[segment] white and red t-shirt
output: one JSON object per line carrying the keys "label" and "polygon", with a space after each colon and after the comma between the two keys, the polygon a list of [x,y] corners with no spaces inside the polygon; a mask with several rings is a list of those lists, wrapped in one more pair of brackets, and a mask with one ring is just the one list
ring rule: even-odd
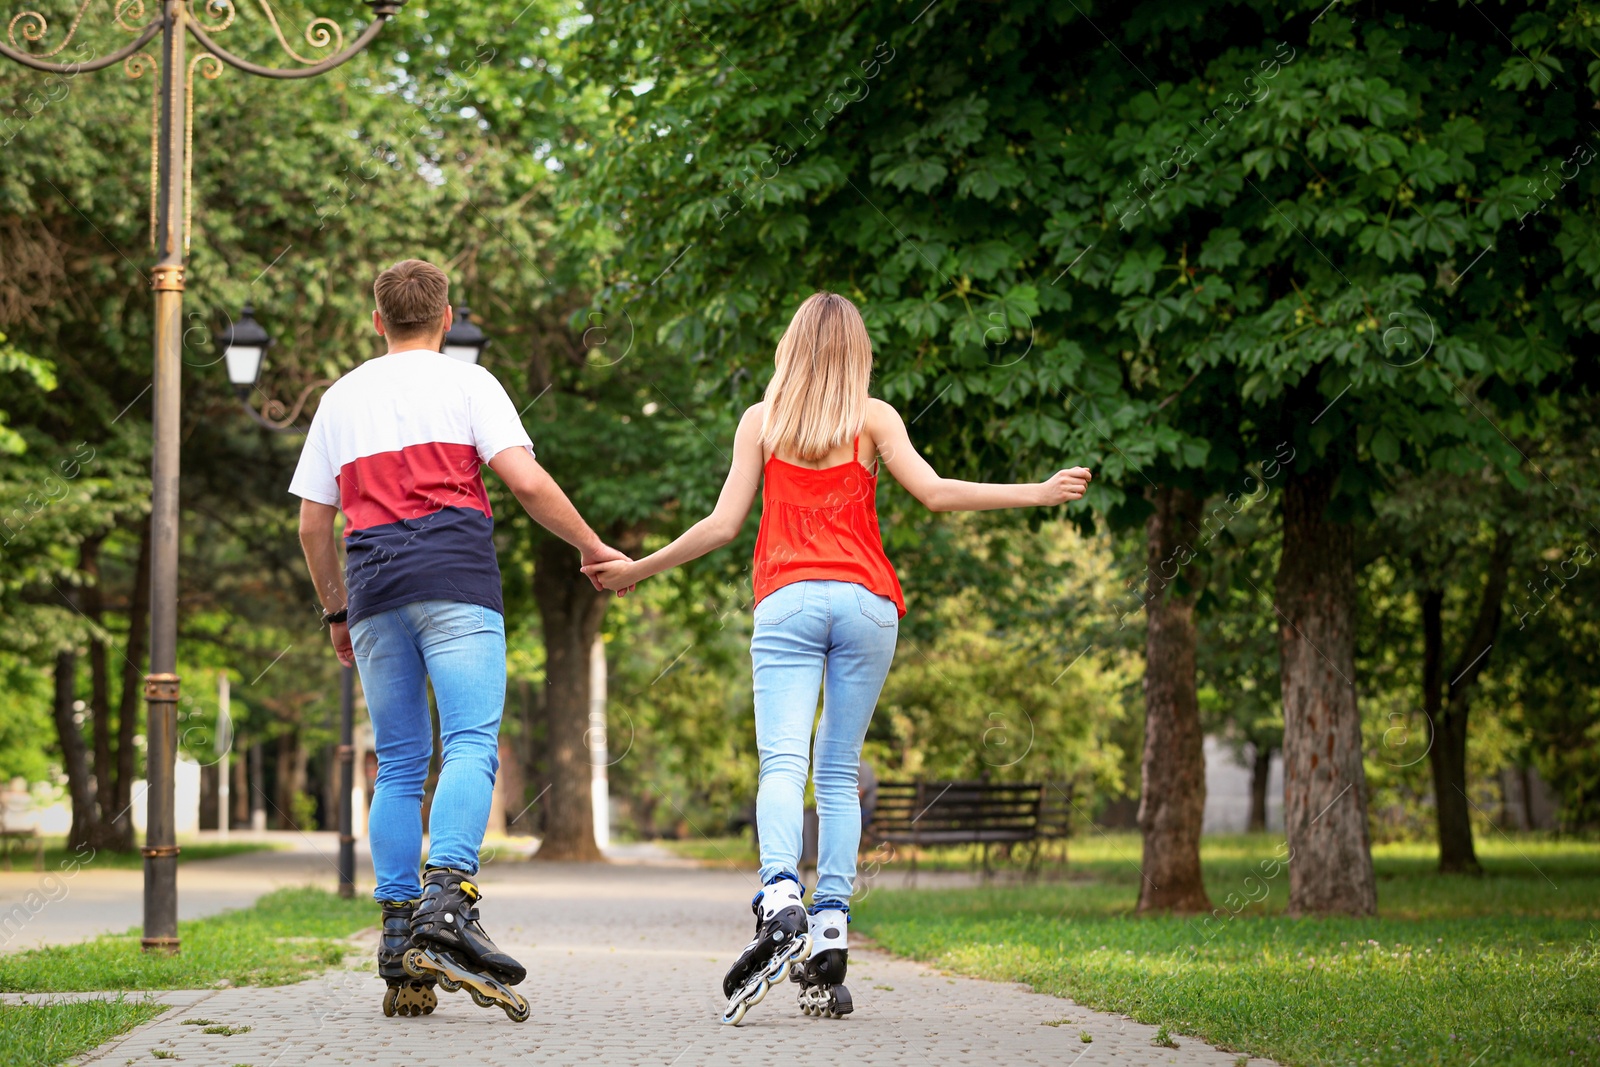
{"label": "white and red t-shirt", "polygon": [[490,371],[434,351],[411,350],[376,357],[344,375],[323,395],[288,491],[302,498],[341,508],[344,513],[349,622],[420,600],[443,599],[480,605],[503,613],[501,582],[492,535],[492,513],[480,472],[481,466],[507,447],[533,448],[512,401]]}

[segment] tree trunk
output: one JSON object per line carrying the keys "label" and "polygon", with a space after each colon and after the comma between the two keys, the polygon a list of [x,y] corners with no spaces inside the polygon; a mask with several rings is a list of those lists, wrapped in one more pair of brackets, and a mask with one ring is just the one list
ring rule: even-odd
{"label": "tree trunk", "polygon": [[1356,589],[1353,528],[1327,518],[1335,471],[1323,467],[1309,472],[1290,472],[1283,487],[1283,539],[1276,585],[1283,711],[1284,819],[1290,859],[1290,915],[1335,913],[1368,916],[1376,911],[1376,887],[1371,859],[1359,709],[1354,684]]}
{"label": "tree trunk", "polygon": [[297,798],[305,790],[306,754],[300,740],[297,721],[289,729],[277,736],[275,746],[276,780],[276,795],[275,804],[282,827],[288,829],[309,830],[315,827],[301,826],[296,814]]}
{"label": "tree trunk", "polygon": [[546,678],[547,746],[550,781],[544,800],[546,808],[545,835],[536,857],[548,860],[603,861],[594,837],[590,756],[586,735],[589,727],[590,651],[612,593],[597,591],[581,572],[578,552],[559,540],[547,537],[539,542],[532,590],[539,608],[546,651]]}
{"label": "tree trunk", "polygon": [[67,776],[72,815],[67,847],[73,851],[84,845],[92,845],[97,837],[88,757],[81,730],[75,719],[75,679],[77,659],[76,652],[69,649],[57,653],[54,670],[54,717],[63,758],[63,768]]}
{"label": "tree trunk", "polygon": [[489,821],[488,832],[503,835],[511,833],[511,821],[525,805],[523,769],[516,742],[510,735],[502,734],[498,744],[499,766],[495,781]]}
{"label": "tree trunk", "polygon": [[151,591],[151,525],[148,519],[140,525],[140,545],[128,615],[129,622],[118,711],[115,797],[112,824],[106,831],[109,847],[116,851],[129,852],[136,848],[132,815],[132,787],[138,773],[134,740],[138,730],[143,691],[143,665],[148,665],[148,628]]}
{"label": "tree trunk", "polygon": [[[236,744],[229,763],[232,780],[230,791],[230,827],[239,827],[248,828],[250,821],[250,792],[248,747],[242,753]],[[238,736],[234,734],[234,741],[238,742]]]}
{"label": "tree trunk", "polygon": [[[114,847],[116,834],[113,825],[116,813],[115,770],[111,736],[110,688],[107,648],[101,637],[91,636],[89,646],[91,689],[89,704],[92,728],[95,819],[93,844],[96,848]],[[99,561],[101,538],[90,538],[80,545],[79,567],[90,579],[81,593],[83,614],[98,628],[103,622],[103,593]]]}
{"label": "tree trunk", "polygon": [[1250,807],[1248,831],[1255,833],[1265,832],[1267,826],[1266,807],[1272,748],[1262,745],[1256,745],[1254,751],[1250,789]]}
{"label": "tree trunk", "polygon": [[544,717],[543,693],[534,689],[527,680],[518,680],[516,688],[521,730],[515,748],[521,786],[514,803],[508,811],[508,834],[538,836],[542,834],[543,798],[530,794],[528,782],[538,783],[541,790],[548,781],[547,762],[544,757],[547,732]]}
{"label": "tree trunk", "polygon": [[1186,490],[1165,486],[1153,491],[1155,510],[1147,522],[1147,543],[1151,585],[1147,602],[1147,659],[1144,683],[1146,714],[1138,823],[1143,833],[1143,862],[1138,911],[1208,911],[1212,907],[1203,885],[1199,849],[1205,794],[1203,738],[1196,691],[1196,640],[1193,591],[1180,595],[1173,586],[1179,572],[1194,556],[1187,537],[1198,521],[1202,500]]}
{"label": "tree trunk", "polygon": [[1486,580],[1475,622],[1447,683],[1443,681],[1442,591],[1429,589],[1422,596],[1424,644],[1423,704],[1430,726],[1429,759],[1433,775],[1441,873],[1482,873],[1474,851],[1466,766],[1469,714],[1472,691],[1485,667],[1502,618],[1502,606],[1508,582],[1512,541],[1508,533],[1500,532],[1490,555]]}

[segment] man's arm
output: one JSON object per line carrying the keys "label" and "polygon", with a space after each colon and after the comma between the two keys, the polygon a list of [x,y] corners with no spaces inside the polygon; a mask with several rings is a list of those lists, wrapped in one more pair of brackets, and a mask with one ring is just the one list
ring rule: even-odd
{"label": "man's arm", "polygon": [[[306,499],[301,504],[299,535],[308,568],[320,602],[326,612],[336,612],[347,608],[347,596],[342,568],[340,564],[335,523],[338,512],[336,507]],[[340,662],[347,668],[355,664],[347,623],[330,623],[330,638]]]}
{"label": "man's arm", "polygon": [[617,559],[628,559],[626,555],[606,545],[584,520],[561,488],[524,447],[517,446],[500,450],[488,464],[502,479],[534,521],[580,551],[583,565]]}

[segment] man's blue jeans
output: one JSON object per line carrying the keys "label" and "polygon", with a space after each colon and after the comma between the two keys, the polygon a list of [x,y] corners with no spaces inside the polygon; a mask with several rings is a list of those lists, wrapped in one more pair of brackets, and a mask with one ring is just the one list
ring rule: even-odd
{"label": "man's blue jeans", "polygon": [[364,618],[351,627],[352,643],[373,728],[379,768],[369,818],[369,838],[377,881],[376,900],[403,901],[420,897],[421,807],[434,745],[426,684],[431,680],[438,712],[443,755],[430,814],[429,864],[476,873],[498,765],[498,737],[506,685],[504,622],[500,613],[477,605],[445,600],[416,602]]}
{"label": "man's blue jeans", "polygon": [[[815,722],[815,793],[818,818],[818,880],[813,899],[813,911],[825,904],[847,909],[852,890],[861,831],[858,770],[865,735],[893,657],[899,625],[895,603],[855,583],[810,579],[781,587],[765,597],[755,611],[751,645],[756,730],[760,760],[757,812],[763,884],[783,875],[797,876],[803,833],[803,800]],[[819,689],[824,699],[820,722],[816,715]]]}

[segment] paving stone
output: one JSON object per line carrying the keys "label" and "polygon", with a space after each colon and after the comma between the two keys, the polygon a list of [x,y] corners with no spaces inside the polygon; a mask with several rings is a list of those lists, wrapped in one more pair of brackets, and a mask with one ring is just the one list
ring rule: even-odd
{"label": "paving stone", "polygon": [[[534,1007],[531,1021],[515,1025],[498,1010],[478,1009],[466,994],[441,993],[439,1010],[423,1019],[384,1018],[380,1007],[384,988],[368,959],[297,985],[179,994],[194,997],[79,1061],[105,1066],[155,1062],[152,1049],[173,1053],[177,1064],[266,1067],[349,1064],[396,1067],[460,1062],[479,1067],[592,1064],[669,1067],[763,1064],[804,1056],[805,1062],[894,1067],[1018,1064],[1147,1067],[1233,1067],[1237,1057],[1178,1034],[1176,1051],[1149,1045],[1157,1029],[1008,984],[943,975],[923,965],[852,947],[850,986],[858,1009],[846,1020],[815,1019],[799,1014],[792,985],[777,985],[738,1028],[719,1025],[721,976],[750,934],[754,877],[731,871],[528,863],[494,865],[482,875],[484,922],[498,942],[528,967],[529,977],[519,988]],[[208,1020],[250,1030],[231,1035],[206,1034],[203,1027],[182,1025],[200,1010]],[[1091,1045],[1080,1042],[1080,1029],[1094,1035]],[[364,939],[369,951],[377,944],[375,931]]]}

